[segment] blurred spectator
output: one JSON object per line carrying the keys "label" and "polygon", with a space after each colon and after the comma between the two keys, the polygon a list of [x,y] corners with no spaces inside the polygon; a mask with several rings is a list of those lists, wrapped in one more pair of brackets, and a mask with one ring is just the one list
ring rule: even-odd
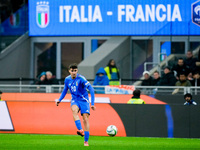
{"label": "blurred spectator", "polygon": [[197,103],[192,99],[192,95],[190,93],[186,93],[184,96],[184,98],[186,102],[185,101],[184,105],[197,105]]}
{"label": "blurred spectator", "polygon": [[200,71],[200,60],[196,62],[196,65],[194,69],[193,68],[193,72],[195,72]]}
{"label": "blurred spectator", "polygon": [[195,64],[195,66],[193,70],[193,72],[195,72],[200,71],[200,48],[199,50],[197,60]]}
{"label": "blurred spectator", "polygon": [[42,85],[47,84],[46,73],[47,72],[43,72],[38,76],[38,80],[36,82],[37,85]]}
{"label": "blurred spectator", "polygon": [[193,87],[194,86],[200,86],[200,76],[199,71],[197,71],[193,73],[193,80],[190,81]]}
{"label": "blurred spectator", "polygon": [[149,86],[153,85],[153,78],[149,75],[151,74],[147,71],[144,71],[143,73],[144,79],[141,84],[143,86]]}
{"label": "blurred spectator", "polygon": [[[99,69],[96,74],[95,79],[93,83],[93,85],[102,86],[110,85],[109,84],[109,80],[103,67],[99,68]],[[103,87],[94,87],[95,93],[97,93],[104,94],[105,92],[105,88]]]}
{"label": "blurred spectator", "polygon": [[158,84],[158,85],[163,86],[174,86],[176,82],[176,79],[173,72],[171,72],[170,66],[169,68],[168,66],[164,68],[164,73],[161,78]]}
{"label": "blurred spectator", "polygon": [[109,85],[109,80],[103,67],[99,68],[99,69],[96,74],[95,81],[94,79],[93,85]]}
{"label": "blurred spectator", "polygon": [[109,83],[109,85],[120,85],[119,78],[120,80],[119,70],[116,65],[114,60],[112,59],[111,59],[108,64],[107,67],[104,68],[105,71],[107,75],[109,80],[110,80]]}
{"label": "blurred spectator", "polygon": [[1,90],[0,93],[0,101],[4,101],[2,99],[2,96],[3,92]]}
{"label": "blurred spectator", "polygon": [[145,101],[140,98],[141,91],[138,89],[137,89],[133,91],[133,95],[131,99],[126,103],[128,104],[145,104]]}
{"label": "blurred spectator", "polygon": [[160,75],[158,71],[155,71],[153,74],[153,80],[152,85],[157,85],[159,82],[161,78],[160,79]]}
{"label": "blurred spectator", "polygon": [[[184,72],[183,72],[179,74],[179,81],[176,82],[175,86],[191,86],[191,82],[187,80],[187,78]],[[179,92],[179,88],[175,89],[172,93],[172,95],[173,95]]]}
{"label": "blurred spectator", "polygon": [[46,83],[44,83],[50,85],[54,84],[58,84],[58,83],[57,79],[53,76],[52,72],[48,71],[46,73]]}
{"label": "blurred spectator", "polygon": [[178,79],[179,78],[179,74],[182,72],[185,72],[185,74],[187,77],[190,72],[191,72],[188,66],[185,65],[184,62],[183,58],[179,58],[177,64],[172,68],[172,72],[175,71],[176,73],[176,78]]}
{"label": "blurred spectator", "polygon": [[188,74],[187,79],[190,81],[194,80],[193,79],[193,73],[192,72]]}
{"label": "blurred spectator", "polygon": [[193,53],[190,49],[186,54],[186,58],[184,59],[184,63],[191,71],[195,68],[196,64],[195,64],[197,60],[197,58],[193,58]]}
{"label": "blurred spectator", "polygon": [[183,72],[179,74],[179,81],[176,82],[175,86],[192,86],[190,81],[188,81],[186,76],[184,72]]}

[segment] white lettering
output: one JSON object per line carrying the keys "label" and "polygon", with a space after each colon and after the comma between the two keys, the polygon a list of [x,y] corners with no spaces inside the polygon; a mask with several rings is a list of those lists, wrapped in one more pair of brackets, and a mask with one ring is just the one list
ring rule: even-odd
{"label": "white lettering", "polygon": [[68,5],[63,5],[65,6],[59,6],[59,22],[77,22],[94,22],[98,21],[101,22],[103,21],[100,8],[99,5],[95,5],[94,10],[92,5],[88,5],[88,6],[87,10],[84,5],[81,5],[80,8],[77,6],[76,5],[72,6]]}
{"label": "white lettering", "polygon": [[200,19],[198,18],[193,19],[196,21],[200,21]]}
{"label": "white lettering", "polygon": [[182,20],[179,7],[178,4],[175,4],[172,16],[172,19],[170,20],[175,21],[177,19],[179,20],[177,21],[182,21]]}
{"label": "white lettering", "polygon": [[139,21],[137,20],[141,19],[141,21],[145,21],[144,16],[143,10],[141,5],[138,5],[136,13],[135,21]]}
{"label": "white lettering", "polygon": [[80,22],[80,18],[78,10],[78,7],[76,6],[74,6],[72,10],[71,18],[70,22],[74,22],[76,20],[78,22]]}
{"label": "white lettering", "polygon": [[136,22],[140,21],[144,22],[148,22],[150,21],[155,22],[156,20],[160,22],[167,21],[173,21],[173,22],[177,20],[180,21],[182,21],[180,10],[178,4],[175,4],[173,7],[171,4],[167,4],[166,6],[162,4],[157,5],[151,4],[153,5],[145,5],[144,9],[142,6],[143,5],[137,5],[137,8],[135,9],[134,5],[118,5],[118,22],[122,22],[125,19],[126,22]]}
{"label": "white lettering", "polygon": [[118,22],[122,22],[122,15],[125,15],[125,10],[124,12],[125,6],[126,5],[118,5]]}
{"label": "white lettering", "polygon": [[[81,22],[87,22],[87,18],[85,16],[85,6],[83,4],[81,7]],[[89,11],[88,12],[89,14]]]}
{"label": "white lettering", "polygon": [[65,21],[68,22],[69,22],[69,13],[70,15],[69,11],[71,10],[71,6],[64,6],[65,14]]}
{"label": "white lettering", "polygon": [[167,21],[171,21],[171,5],[167,5]]}
{"label": "white lettering", "polygon": [[155,5],[151,5],[151,9],[149,5],[145,5],[146,12],[145,10],[146,21],[149,22],[149,16],[151,19],[151,21],[155,22]]}
{"label": "white lettering", "polygon": [[88,8],[88,21],[91,22],[92,22],[92,5],[89,5]]}
{"label": "white lettering", "polygon": [[99,20],[99,22],[102,22],[102,18],[100,8],[98,5],[96,5],[94,11],[93,18],[93,22],[96,22],[96,20]]}
{"label": "white lettering", "polygon": [[[161,4],[156,5],[154,4],[150,5],[146,4],[145,6],[141,5],[135,5],[137,6],[132,5],[128,4],[130,5],[118,5],[118,22],[126,21],[127,22],[136,22],[140,21],[143,22],[148,22],[150,21],[155,22],[156,20],[160,22],[169,21],[173,21],[171,22],[178,21],[182,21],[181,13],[180,12],[179,5],[177,4],[173,5],[169,4],[165,5]],[[98,5],[93,6],[91,5],[86,6],[84,5],[79,6],[75,5],[71,6],[72,5],[65,5],[63,6],[59,6],[59,21],[60,23],[67,22],[103,22],[102,14],[101,13],[100,6]]]}
{"label": "white lettering", "polygon": [[[166,14],[163,13],[166,12],[166,8],[163,4],[159,4],[156,9],[156,17],[158,21],[163,22],[166,18]],[[161,16],[160,10],[163,10],[161,11],[163,12]]]}
{"label": "white lettering", "polygon": [[135,12],[135,8],[131,5],[126,5],[126,22],[133,21],[131,22],[135,21],[133,16]]}
{"label": "white lettering", "polygon": [[59,9],[59,22],[63,22],[63,6],[60,6]]}

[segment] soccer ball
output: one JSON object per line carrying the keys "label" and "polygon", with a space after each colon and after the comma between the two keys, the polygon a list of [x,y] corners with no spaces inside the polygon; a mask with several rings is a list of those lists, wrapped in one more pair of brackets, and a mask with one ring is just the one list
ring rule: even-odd
{"label": "soccer ball", "polygon": [[116,126],[114,125],[110,125],[108,126],[106,131],[109,136],[115,136],[117,134],[118,130]]}

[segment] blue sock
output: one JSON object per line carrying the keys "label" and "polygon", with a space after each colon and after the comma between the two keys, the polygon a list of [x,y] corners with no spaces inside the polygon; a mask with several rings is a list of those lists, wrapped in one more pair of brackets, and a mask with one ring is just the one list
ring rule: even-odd
{"label": "blue sock", "polygon": [[76,120],[75,123],[78,130],[81,130],[82,128],[80,120]]}
{"label": "blue sock", "polygon": [[84,137],[84,141],[86,141],[86,143],[89,139],[89,131],[84,131],[84,135],[85,133]]}

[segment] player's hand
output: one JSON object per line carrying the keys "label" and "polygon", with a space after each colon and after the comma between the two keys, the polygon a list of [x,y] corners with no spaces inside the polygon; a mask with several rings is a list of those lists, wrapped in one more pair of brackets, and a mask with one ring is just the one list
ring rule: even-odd
{"label": "player's hand", "polygon": [[58,101],[56,101],[56,105],[58,106],[60,102]]}
{"label": "player's hand", "polygon": [[91,106],[92,111],[93,110],[96,110],[96,107],[95,106]]}

